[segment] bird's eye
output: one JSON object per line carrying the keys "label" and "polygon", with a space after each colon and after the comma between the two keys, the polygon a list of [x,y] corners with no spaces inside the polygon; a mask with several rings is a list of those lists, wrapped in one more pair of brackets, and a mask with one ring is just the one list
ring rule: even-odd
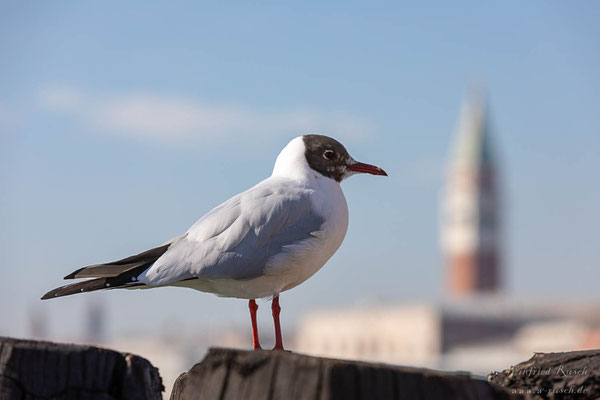
{"label": "bird's eye", "polygon": [[334,158],[335,156],[335,152],[332,150],[326,150],[325,152],[324,150],[323,156],[325,159],[330,160]]}

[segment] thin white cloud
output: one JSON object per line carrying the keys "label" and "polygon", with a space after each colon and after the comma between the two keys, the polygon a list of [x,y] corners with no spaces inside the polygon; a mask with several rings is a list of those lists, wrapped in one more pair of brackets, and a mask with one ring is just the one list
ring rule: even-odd
{"label": "thin white cloud", "polygon": [[288,136],[311,132],[319,132],[350,141],[359,141],[374,133],[371,125],[351,115],[342,113],[330,113],[308,109],[285,109],[265,111],[238,105],[227,105],[213,104],[194,99],[145,93],[121,93],[108,96],[94,97],[70,87],[53,86],[38,92],[38,101],[41,106],[50,111],[63,113],[80,119],[84,123],[102,132],[124,135],[146,140],[169,142],[188,142],[192,140],[212,143],[247,138],[269,140],[283,135]]}

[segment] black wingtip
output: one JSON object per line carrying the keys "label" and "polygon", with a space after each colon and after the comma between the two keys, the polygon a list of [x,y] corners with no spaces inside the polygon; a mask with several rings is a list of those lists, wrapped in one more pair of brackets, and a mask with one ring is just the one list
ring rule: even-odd
{"label": "black wingtip", "polygon": [[40,299],[43,300],[51,299],[56,297],[56,293],[58,289],[53,289],[55,290],[52,290],[43,295]]}
{"label": "black wingtip", "polygon": [[45,294],[41,299],[44,300],[80,293],[108,288],[111,285],[106,285],[106,278],[98,278],[72,284],[61,286],[50,291]]}
{"label": "black wingtip", "polygon": [[63,278],[63,279],[67,280],[68,279],[75,279],[76,275],[87,267],[83,267],[74,271]]}

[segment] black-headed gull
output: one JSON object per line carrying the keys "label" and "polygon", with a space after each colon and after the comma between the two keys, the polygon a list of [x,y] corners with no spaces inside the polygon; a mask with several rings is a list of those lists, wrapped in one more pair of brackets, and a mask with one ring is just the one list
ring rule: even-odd
{"label": "black-headed gull", "polygon": [[381,168],[355,161],[338,141],[323,135],[305,135],[293,139],[278,155],[272,175],[255,186],[231,198],[209,212],[199,220],[184,234],[169,241],[161,246],[121,260],[80,268],[64,278],[95,278],[53,289],[41,298],[48,299],[77,293],[116,288],[148,288],[164,286],[182,286],[226,297],[249,299],[254,349],[260,349],[256,318],[257,305],[254,299],[272,297],[272,313],[274,321],[276,341],[274,349],[283,349],[279,318],[279,294],[303,282],[317,272],[337,250],[345,237],[348,224],[348,209],[340,184],[342,180],[356,173],[387,175]]}

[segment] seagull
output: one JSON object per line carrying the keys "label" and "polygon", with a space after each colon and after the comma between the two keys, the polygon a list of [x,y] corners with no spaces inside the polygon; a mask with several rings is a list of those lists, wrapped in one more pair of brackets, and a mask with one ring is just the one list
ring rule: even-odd
{"label": "seagull", "polygon": [[278,155],[271,176],[249,189],[231,198],[210,211],[190,227],[186,233],[171,240],[160,246],[120,260],[81,268],[67,275],[64,279],[93,278],[59,287],[45,294],[41,300],[104,289],[143,289],[167,286],[187,287],[225,297],[248,299],[254,349],[260,349],[256,317],[257,309],[256,299],[271,298],[275,333],[275,349],[284,350],[279,318],[280,312],[279,297],[281,293],[297,286],[312,276],[330,259],[340,246],[346,234],[348,223],[348,208],[340,183],[345,179],[358,173],[388,176],[385,171],[376,166],[358,162],[350,156],[345,147],[335,139],[322,135],[311,134],[293,138]]}

